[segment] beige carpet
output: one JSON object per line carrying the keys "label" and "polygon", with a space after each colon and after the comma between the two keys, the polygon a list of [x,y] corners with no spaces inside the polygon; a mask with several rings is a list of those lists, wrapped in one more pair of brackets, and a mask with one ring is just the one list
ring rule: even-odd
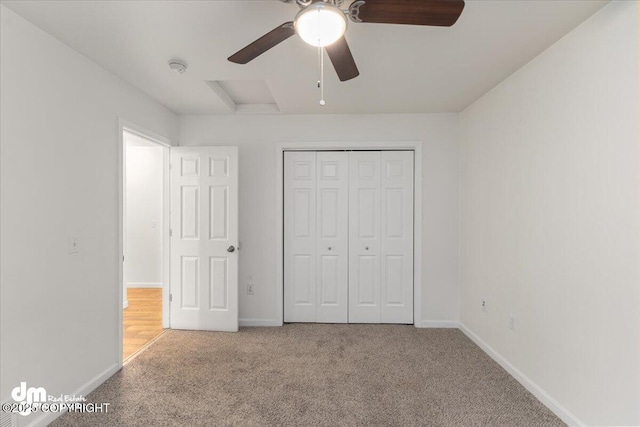
{"label": "beige carpet", "polygon": [[295,324],[277,328],[244,328],[237,334],[169,330],[156,342],[89,396],[91,402],[111,402],[108,414],[66,414],[54,422],[55,426],[207,426],[228,425],[261,426],[423,425],[436,426],[543,426],[564,424],[457,329],[417,329],[412,326],[375,325],[313,325]]}

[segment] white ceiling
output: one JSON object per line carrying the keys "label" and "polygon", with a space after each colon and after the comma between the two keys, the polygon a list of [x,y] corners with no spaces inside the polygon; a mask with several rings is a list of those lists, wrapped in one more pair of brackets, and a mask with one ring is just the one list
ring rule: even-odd
{"label": "white ceiling", "polygon": [[[460,111],[544,50],[603,6],[607,0],[468,0],[459,22],[449,28],[350,23],[346,36],[360,71],[360,76],[348,82],[339,82],[331,67],[326,74],[325,92],[326,106],[319,107],[317,51],[295,36],[246,65],[229,63],[226,58],[244,46],[282,23],[292,20],[299,8],[276,0],[222,1],[3,1],[6,6],[166,106],[177,114],[229,114],[228,107],[205,82],[215,80],[266,80],[282,113],[416,113]],[[185,75],[170,71],[166,62],[174,58],[183,59],[189,66]]]}

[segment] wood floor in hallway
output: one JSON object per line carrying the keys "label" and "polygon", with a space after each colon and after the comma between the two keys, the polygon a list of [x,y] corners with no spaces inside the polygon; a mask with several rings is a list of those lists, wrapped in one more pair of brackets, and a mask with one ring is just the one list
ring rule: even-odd
{"label": "wood floor in hallway", "polygon": [[123,360],[127,360],[164,331],[162,327],[162,288],[129,288],[127,292],[128,307],[123,312]]}

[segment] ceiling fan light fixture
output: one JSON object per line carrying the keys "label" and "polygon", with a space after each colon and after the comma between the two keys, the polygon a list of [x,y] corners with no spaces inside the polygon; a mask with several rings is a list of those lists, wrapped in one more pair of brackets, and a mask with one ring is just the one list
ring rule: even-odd
{"label": "ceiling fan light fixture", "polygon": [[305,42],[313,46],[320,47],[330,46],[345,34],[347,27],[347,18],[344,12],[339,8],[330,4],[322,2],[317,2],[308,6],[299,12],[294,21],[294,26],[297,33]]}

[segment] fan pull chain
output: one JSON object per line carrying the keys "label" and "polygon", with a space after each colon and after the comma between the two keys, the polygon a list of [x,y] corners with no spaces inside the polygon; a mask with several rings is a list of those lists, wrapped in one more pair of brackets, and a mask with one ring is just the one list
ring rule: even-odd
{"label": "fan pull chain", "polygon": [[324,93],[324,54],[323,47],[318,47],[318,55],[320,75],[320,79],[318,81],[318,87],[320,90],[320,99],[319,103],[321,106],[325,106]]}

